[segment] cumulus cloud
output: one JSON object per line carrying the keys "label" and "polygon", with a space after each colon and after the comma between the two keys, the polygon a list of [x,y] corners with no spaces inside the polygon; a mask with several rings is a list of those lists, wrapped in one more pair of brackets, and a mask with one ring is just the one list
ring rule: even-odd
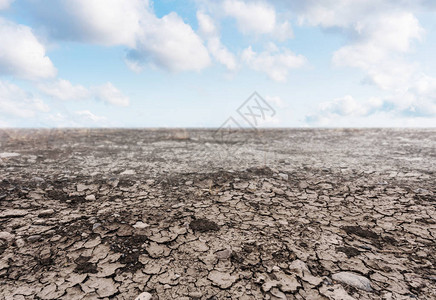
{"label": "cumulus cloud", "polygon": [[367,73],[369,81],[386,90],[395,90],[403,88],[409,83],[414,71],[414,67],[411,63],[404,62],[402,58],[396,56],[396,53],[403,53],[409,51],[412,39],[419,40],[423,34],[423,30],[419,24],[418,20],[410,13],[401,12],[399,13],[387,14],[373,20],[360,23],[358,28],[359,32],[359,37],[355,42],[350,45],[345,46],[336,51],[333,56],[333,61],[335,65],[349,66],[359,68],[363,70]]}
{"label": "cumulus cloud", "polygon": [[353,67],[363,70],[366,74],[365,82],[374,84],[382,89],[393,91],[406,90],[416,70],[414,64],[405,61],[401,55],[411,50],[413,42],[422,39],[424,31],[411,9],[411,3],[401,1],[385,0],[381,1],[373,0],[357,0],[319,1],[309,0],[297,6],[300,22],[325,28],[340,28],[350,39],[350,43],[337,50],[333,55],[333,65]]}
{"label": "cumulus cloud", "polygon": [[34,15],[37,19],[44,27],[47,33],[54,38],[59,39],[85,42],[109,46],[118,45],[123,45],[134,46],[136,42],[136,36],[140,29],[141,25],[141,20],[148,7],[148,1],[138,0],[74,0],[52,1],[49,5],[45,5],[45,0],[36,0],[28,3],[31,7]]}
{"label": "cumulus cloud", "polygon": [[224,0],[222,6],[223,10],[226,15],[234,18],[240,31],[245,34],[270,34],[281,40],[285,40],[292,37],[293,35],[292,29],[289,22],[285,21],[281,23],[278,22],[276,12],[274,7],[266,2],[247,2],[239,0]]}
{"label": "cumulus cloud", "polygon": [[0,10],[4,10],[9,8],[12,2],[14,2],[14,0],[0,0]]}
{"label": "cumulus cloud", "polygon": [[36,79],[54,77],[57,72],[50,59],[46,54],[45,48],[38,40],[33,33],[30,27],[13,23],[4,19],[0,18],[0,75],[10,75],[25,79],[35,80]]}
{"label": "cumulus cloud", "polygon": [[69,80],[59,79],[55,81],[38,84],[38,88],[42,93],[55,99],[64,101],[71,100],[81,100],[94,98],[107,103],[118,106],[129,106],[129,97],[126,96],[111,83],[109,82],[102,85],[87,88],[81,85],[73,85]]}
{"label": "cumulus cloud", "polygon": [[272,43],[268,48],[268,49],[260,53],[253,51],[251,46],[244,50],[242,54],[242,59],[245,64],[254,70],[264,72],[272,79],[276,81],[285,81],[291,69],[299,68],[305,64],[306,60],[304,56],[295,54],[291,51],[287,49],[283,49],[281,50]]}
{"label": "cumulus cloud", "polygon": [[206,14],[201,12],[197,12],[197,18],[199,26],[199,31],[201,36],[207,41],[207,45],[208,49],[216,61],[224,65],[228,70],[232,71],[236,70],[237,66],[236,58],[234,54],[229,51],[222,43],[218,33],[218,31],[211,17]]}
{"label": "cumulus cloud", "polygon": [[209,54],[201,39],[192,29],[188,24],[184,23],[182,19],[175,13],[171,13],[159,19],[152,14],[145,20],[138,37],[135,47],[129,51],[127,57],[128,65],[133,67],[134,71],[139,71],[145,64],[151,64],[165,69],[171,71],[186,71],[193,70],[198,71],[210,65],[210,59]]}
{"label": "cumulus cloud", "polygon": [[[435,84],[432,78],[420,73],[418,64],[407,61],[405,54],[413,50],[414,43],[423,39],[425,32],[414,13],[420,9],[421,1],[414,2],[385,0],[381,1],[373,0],[357,0],[319,1],[309,0],[296,6],[301,23],[332,29],[339,28],[349,39],[349,43],[333,53],[332,61],[335,66],[343,66],[357,68],[364,71],[366,76],[362,82],[373,84],[379,88],[391,94],[382,99],[383,105],[380,110],[399,116],[434,116],[436,104],[433,88]],[[368,109],[368,100],[362,104],[348,96],[340,100],[336,99],[320,107],[313,117],[318,120],[330,116],[348,116],[345,111],[351,111],[353,115],[364,116]]]}
{"label": "cumulus cloud", "polygon": [[[305,123],[313,125],[328,125],[334,122],[338,122],[340,119],[369,117],[373,115],[380,114],[392,117],[419,117],[434,118],[436,115],[436,103],[430,99],[427,95],[422,96],[418,96],[414,93],[404,93],[382,98],[373,97],[363,101],[357,100],[350,95],[339,98],[333,100],[320,103],[314,112],[305,116]],[[436,83],[431,89],[436,89]]]}
{"label": "cumulus cloud", "polygon": [[106,120],[106,117],[96,115],[88,110],[83,110],[81,111],[76,111],[75,114],[79,117],[80,117],[78,121],[81,123],[85,122],[86,123],[89,121],[91,121],[95,123],[98,123]]}
{"label": "cumulus cloud", "polygon": [[40,99],[31,94],[26,92],[18,86],[6,81],[0,81],[0,114],[3,114],[8,117],[30,118],[34,117],[37,113],[49,111],[49,107]]}
{"label": "cumulus cloud", "polygon": [[97,99],[114,105],[121,106],[128,106],[129,104],[129,98],[126,96],[111,83],[107,81],[107,83],[100,86],[95,87],[91,88],[92,93],[94,94]]}
{"label": "cumulus cloud", "polygon": [[149,2],[145,0],[72,0],[56,1],[49,6],[43,4],[43,0],[36,0],[31,3],[38,22],[44,27],[48,35],[56,39],[63,39],[108,46],[121,45],[127,46],[129,50],[125,60],[128,67],[138,73],[145,65],[150,64],[171,71],[201,70],[210,64],[210,58],[207,50],[199,36],[177,14],[173,12],[160,18],[155,15]]}
{"label": "cumulus cloud", "polygon": [[58,80],[51,82],[40,84],[38,86],[39,90],[45,94],[56,99],[63,100],[63,101],[70,100],[78,100],[85,99],[90,97],[90,93],[87,88],[81,85],[74,85],[67,80],[62,79],[58,79]]}

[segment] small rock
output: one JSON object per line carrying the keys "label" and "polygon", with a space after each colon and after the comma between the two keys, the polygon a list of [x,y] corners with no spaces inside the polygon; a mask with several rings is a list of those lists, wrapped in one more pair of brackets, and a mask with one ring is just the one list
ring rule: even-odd
{"label": "small rock", "polygon": [[47,210],[43,210],[39,212],[38,217],[47,217],[52,215],[56,212],[52,209],[45,209]]}
{"label": "small rock", "polygon": [[92,230],[94,231],[95,230],[101,226],[103,224],[99,223],[94,223],[96,224],[93,224]]}
{"label": "small rock", "polygon": [[142,293],[135,298],[135,300],[149,300],[153,297],[152,296],[150,293],[144,292]]}
{"label": "small rock", "polygon": [[282,173],[277,174],[279,175],[279,177],[285,181],[288,181],[289,177],[288,174]]}
{"label": "small rock", "polygon": [[137,221],[133,226],[134,228],[139,229],[143,229],[148,227],[151,225],[141,222],[143,221]]}
{"label": "small rock", "polygon": [[41,239],[41,235],[31,235],[33,236],[29,236],[27,239],[27,241],[31,243],[39,241]]}
{"label": "small rock", "polygon": [[333,280],[341,282],[349,285],[362,290],[370,292],[372,291],[371,283],[370,280],[365,277],[349,272],[341,272],[334,274],[332,277]]}
{"label": "small rock", "polygon": [[85,200],[90,201],[95,201],[96,199],[95,195],[90,194],[92,195],[87,195],[85,198]]}
{"label": "small rock", "polygon": [[232,253],[233,252],[229,249],[224,249],[226,250],[219,251],[215,253],[216,257],[219,259],[225,260],[226,259],[230,258],[230,257]]}
{"label": "small rock", "polygon": [[82,192],[88,189],[88,186],[83,184],[78,184],[77,183],[76,188],[78,192]]}
{"label": "small rock", "polygon": [[0,153],[0,158],[7,158],[19,156],[21,154],[17,153],[3,152],[4,153]]}
{"label": "small rock", "polygon": [[121,173],[119,174],[122,175],[134,175],[137,173],[133,170],[126,170]]}
{"label": "small rock", "polygon": [[25,241],[22,239],[20,238],[15,241],[15,242],[17,246],[17,247],[21,248],[25,246]]}

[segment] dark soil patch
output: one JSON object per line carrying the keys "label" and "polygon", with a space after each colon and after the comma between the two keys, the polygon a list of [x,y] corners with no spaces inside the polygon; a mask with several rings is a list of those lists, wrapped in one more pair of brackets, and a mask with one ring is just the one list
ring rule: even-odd
{"label": "dark soil patch", "polygon": [[122,179],[120,180],[119,181],[118,186],[121,187],[129,187],[133,186],[136,182],[131,180],[126,179]]}
{"label": "dark soil patch", "polygon": [[363,238],[375,240],[379,239],[379,235],[376,233],[370,230],[364,229],[359,226],[343,226],[342,229],[348,234],[353,234]]}
{"label": "dark soil patch", "polygon": [[360,251],[353,247],[350,247],[346,246],[344,247],[336,247],[336,251],[343,252],[349,258],[351,258],[359,255],[360,253]]}
{"label": "dark soil patch", "polygon": [[96,264],[90,263],[89,260],[92,257],[80,256],[75,260],[76,266],[76,267],[74,270],[74,272],[81,274],[88,273],[94,273],[94,274],[98,272]]}
{"label": "dark soil patch", "polygon": [[47,192],[47,196],[52,199],[55,200],[66,203],[71,206],[74,206],[80,203],[86,202],[85,197],[81,196],[73,196],[71,197],[66,193],[61,190],[52,190]]}
{"label": "dark soil patch", "polygon": [[0,255],[3,254],[3,253],[8,247],[6,240],[4,243],[1,239],[0,241]]}
{"label": "dark soil patch", "polygon": [[145,249],[141,246],[149,239],[143,235],[133,235],[126,237],[118,237],[113,241],[111,243],[111,250],[118,253],[122,254],[119,260],[120,263],[125,264],[124,268],[120,268],[120,272],[129,272],[133,273],[142,268],[143,266],[138,259],[141,254],[146,254]]}
{"label": "dark soil patch", "polygon": [[391,237],[387,236],[383,236],[382,238],[383,242],[387,243],[388,244],[395,245],[393,246],[397,245],[398,241],[397,243],[397,240]]}
{"label": "dark soil patch", "polygon": [[214,222],[206,219],[195,219],[190,223],[189,227],[195,232],[202,232],[217,231],[219,230],[219,226]]}
{"label": "dark soil patch", "polygon": [[268,167],[258,167],[254,168],[251,168],[247,169],[247,172],[258,176],[271,176],[275,173]]}

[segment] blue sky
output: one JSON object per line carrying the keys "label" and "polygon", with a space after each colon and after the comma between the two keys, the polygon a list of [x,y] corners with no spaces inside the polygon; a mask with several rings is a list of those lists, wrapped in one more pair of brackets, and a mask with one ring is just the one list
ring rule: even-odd
{"label": "blue sky", "polygon": [[355,0],[318,1],[276,0],[221,0],[157,1],[135,0],[61,0],[57,1],[29,0],[0,0],[0,127],[218,127],[229,117],[239,118],[236,109],[256,90],[276,111],[275,115],[262,121],[263,127],[436,127],[436,17],[436,6],[433,1]]}

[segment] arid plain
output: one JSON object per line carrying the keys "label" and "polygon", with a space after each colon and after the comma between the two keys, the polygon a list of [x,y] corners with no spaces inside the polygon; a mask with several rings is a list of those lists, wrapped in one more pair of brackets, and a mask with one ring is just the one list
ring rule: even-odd
{"label": "arid plain", "polygon": [[218,132],[211,130],[78,130],[0,130],[0,299],[133,299],[221,299],[436,299],[436,130],[375,129],[273,130]]}

